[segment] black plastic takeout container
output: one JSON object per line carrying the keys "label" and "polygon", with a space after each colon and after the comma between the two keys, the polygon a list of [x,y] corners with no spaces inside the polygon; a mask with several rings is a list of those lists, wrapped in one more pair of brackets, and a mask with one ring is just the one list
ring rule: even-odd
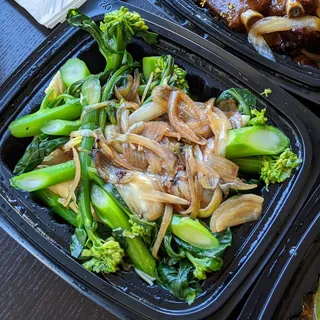
{"label": "black plastic takeout container", "polygon": [[[120,272],[103,277],[86,271],[78,262],[71,258],[68,249],[72,230],[51,211],[34,202],[27,193],[17,191],[10,187],[8,181],[12,174],[14,166],[23,153],[29,141],[13,138],[8,131],[8,125],[14,119],[35,110],[42,98],[44,89],[52,77],[68,58],[77,56],[84,60],[93,74],[102,70],[104,61],[98,50],[97,46],[88,34],[63,24],[29,57],[4,85],[0,109],[0,170],[1,220],[7,230],[28,249],[78,290],[118,316],[139,319],[179,318],[188,316],[194,319],[206,318],[213,315],[222,319],[227,317],[254,281],[272,253],[274,248],[288,227],[301,208],[316,181],[320,164],[316,159],[319,155],[319,150],[315,146],[319,146],[319,120],[288,94],[253,68],[234,57],[219,47],[188,31],[168,21],[135,8],[128,7],[140,13],[152,30],[160,35],[159,45],[150,46],[137,39],[128,48],[136,60],[148,55],[172,54],[178,64],[186,69],[192,93],[197,94],[203,101],[229,87],[247,87],[257,96],[259,108],[267,107],[269,119],[290,138],[293,150],[299,154],[303,161],[299,169],[284,184],[271,186],[268,193],[264,188],[261,193],[265,199],[263,216],[259,221],[233,228],[233,243],[224,256],[224,266],[221,271],[213,274],[203,284],[203,294],[190,306],[186,303],[177,300],[169,293],[157,286],[152,287],[143,282],[134,272]],[[121,3],[108,4],[108,6],[92,6],[92,1],[89,12],[93,15],[120,8]],[[272,88],[272,93],[267,99],[259,95],[266,88]],[[96,20],[103,19],[101,15],[95,17]]]}
{"label": "black plastic takeout container", "polygon": [[303,299],[307,294],[312,294],[317,290],[320,272],[320,185],[294,222],[281,244],[275,252],[274,256],[270,261],[252,291],[240,315],[239,320],[248,319],[294,319],[301,313]]}
{"label": "black plastic takeout container", "polygon": [[212,41],[233,54],[248,62],[272,79],[285,89],[295,94],[320,105],[320,70],[307,66],[301,66],[291,61],[290,57],[275,53],[277,63],[267,59],[259,55],[252,46],[248,43],[246,34],[232,31],[221,21],[211,15],[208,9],[200,7],[195,0],[149,0],[149,2],[156,5],[169,18],[174,20],[183,26],[190,27],[190,22],[199,28],[203,30],[205,38],[209,35],[212,37]]}

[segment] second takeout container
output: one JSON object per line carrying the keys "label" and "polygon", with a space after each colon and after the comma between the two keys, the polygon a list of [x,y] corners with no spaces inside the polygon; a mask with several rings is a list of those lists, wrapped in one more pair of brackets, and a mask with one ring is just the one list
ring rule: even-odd
{"label": "second takeout container", "polygon": [[258,54],[254,48],[248,43],[247,34],[231,31],[224,22],[217,19],[206,8],[202,8],[197,4],[195,0],[149,0],[149,2],[160,8],[167,17],[174,20],[185,27],[195,29],[189,22],[203,31],[196,30],[206,38],[209,34],[212,41],[233,54],[248,62],[281,86],[292,93],[296,95],[320,105],[320,70],[307,66],[301,66],[291,61],[290,57],[275,53],[276,62],[267,59]]}
{"label": "second takeout container", "polygon": [[303,298],[308,295],[313,293],[317,290],[320,272],[320,185],[300,213],[276,251],[273,257],[267,265],[252,291],[240,315],[239,320],[250,319],[272,319],[279,320],[296,318],[301,313]]}
{"label": "second takeout container", "polygon": [[[0,169],[1,221],[9,233],[36,256],[82,293],[119,316],[140,319],[180,318],[188,316],[194,319],[206,318],[213,315],[222,319],[227,317],[250,287],[272,254],[274,247],[282,237],[280,230],[286,230],[303,205],[318,177],[320,164],[319,157],[320,121],[297,101],[255,69],[199,36],[168,21],[138,9],[129,7],[140,13],[152,30],[160,35],[158,45],[151,46],[138,39],[131,44],[128,49],[137,60],[149,55],[172,54],[176,62],[187,70],[191,93],[195,94],[203,101],[230,87],[241,87],[250,89],[257,97],[259,108],[266,107],[268,116],[273,124],[280,128],[291,140],[293,151],[297,153],[303,161],[299,168],[290,178],[280,185],[272,185],[269,192],[262,190],[262,195],[265,199],[263,215],[259,221],[233,228],[233,243],[224,256],[224,266],[221,271],[211,274],[203,284],[203,292],[191,306],[174,298],[171,294],[156,285],[152,287],[143,282],[134,272],[120,272],[102,277],[87,271],[76,261],[69,256],[69,244],[73,229],[62,221],[52,212],[33,201],[29,194],[14,189],[8,184],[13,168],[23,153],[30,140],[17,139],[9,135],[8,128],[9,123],[18,117],[36,110],[44,94],[44,89],[57,71],[69,58],[76,56],[84,60],[93,74],[102,70],[105,62],[96,44],[88,34],[63,24],[51,34],[47,40],[22,64],[4,85],[0,107]],[[122,3],[115,2],[102,9],[99,2],[90,2],[90,12],[94,15],[117,9]],[[267,99],[259,95],[266,88],[271,88],[272,93]],[[96,21],[102,19],[101,15],[95,17]]]}

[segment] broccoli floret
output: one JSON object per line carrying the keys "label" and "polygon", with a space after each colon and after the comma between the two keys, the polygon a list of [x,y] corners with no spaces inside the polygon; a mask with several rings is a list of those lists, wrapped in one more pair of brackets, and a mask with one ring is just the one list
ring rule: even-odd
{"label": "broccoli floret", "polygon": [[265,182],[267,190],[270,183],[282,183],[285,179],[289,178],[293,169],[296,168],[301,161],[288,147],[282,154],[275,156],[261,156],[261,173],[260,178]]}
{"label": "broccoli floret", "polygon": [[248,124],[249,126],[262,125],[266,125],[267,120],[268,120],[265,116],[266,109],[263,109],[260,111],[256,109],[252,109],[251,112],[251,116],[254,116],[249,120]]}
{"label": "broccoli floret", "polygon": [[195,268],[193,272],[193,273],[195,277],[196,278],[200,280],[205,280],[206,278],[206,273],[220,270],[223,264],[223,260],[221,258],[217,257],[208,257],[198,258],[194,256],[189,252],[185,252],[187,257]]}
{"label": "broccoli floret", "polygon": [[167,56],[162,56],[158,59],[156,63],[156,67],[154,70],[154,79],[160,79],[160,85],[170,85],[178,88],[182,90],[187,93],[189,92],[189,87],[188,83],[186,79],[187,72],[181,68],[174,64],[174,59],[169,55],[165,55]]}
{"label": "broccoli floret", "polygon": [[92,258],[89,260],[82,264],[87,270],[92,271],[98,273],[102,272],[107,273],[112,273],[118,271],[118,266],[121,262],[124,255],[124,252],[117,241],[116,242],[112,236],[105,241],[100,239],[89,249],[83,249],[80,258],[85,259]]}
{"label": "broccoli floret", "polygon": [[265,90],[261,93],[259,94],[262,96],[268,97],[270,93],[271,95],[272,91],[270,88],[265,88],[267,89],[263,89]]}
{"label": "broccoli floret", "polygon": [[132,216],[131,217],[129,221],[131,225],[131,231],[134,236],[140,236],[146,245],[149,247],[151,246],[154,240],[156,232],[157,232],[156,228],[156,224],[152,222],[149,222],[141,220]]}
{"label": "broccoli floret", "polygon": [[87,16],[83,14],[77,9],[70,9],[67,15],[67,21],[74,26],[89,32],[96,40],[99,46],[99,50],[105,58],[107,63],[106,70],[111,69],[118,69],[122,64],[123,59],[125,55],[127,46],[135,35],[139,35],[146,41],[151,44],[157,43],[157,34],[147,31],[148,27],[139,14],[135,12],[130,12],[126,7],[121,7],[120,10],[116,10],[105,14],[103,22],[100,23],[100,29],[94,21]]}

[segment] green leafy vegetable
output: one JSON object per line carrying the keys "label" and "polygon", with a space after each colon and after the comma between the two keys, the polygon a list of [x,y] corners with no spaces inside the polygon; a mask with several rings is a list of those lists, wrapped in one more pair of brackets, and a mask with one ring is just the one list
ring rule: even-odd
{"label": "green leafy vegetable", "polygon": [[235,99],[238,103],[239,112],[245,115],[251,116],[250,115],[250,109],[256,107],[256,97],[252,94],[250,90],[241,88],[231,88],[222,92],[218,98],[217,97],[216,102],[218,105],[220,101],[227,99],[231,99],[231,98]]}
{"label": "green leafy vegetable", "polygon": [[231,160],[238,165],[241,172],[254,173],[260,174],[260,179],[264,181],[267,187],[271,183],[280,183],[291,176],[292,170],[296,168],[302,160],[288,148],[280,154],[268,156],[253,157],[235,158]]}
{"label": "green leafy vegetable", "polygon": [[87,259],[91,259],[83,263],[83,267],[87,269],[88,271],[92,271],[98,273],[102,272],[105,273],[113,273],[119,270],[118,266],[122,261],[123,255],[124,257],[124,252],[117,241],[116,242],[112,236],[104,242],[97,245],[95,244],[89,249],[83,249],[80,258]]}
{"label": "green leafy vegetable", "polygon": [[[126,7],[121,7],[120,10],[116,10],[105,14],[104,19],[99,28],[96,23],[87,16],[83,14],[77,9],[70,9],[67,15],[67,20],[72,26],[80,28],[90,33],[97,42],[101,53],[106,58],[106,69],[118,69],[122,64],[126,49],[128,45],[132,40],[135,35],[141,36],[146,41],[151,44],[157,43],[157,35],[148,31],[148,26],[146,26],[144,21],[138,13],[130,12]],[[126,53],[126,60],[128,60],[128,53]]]}
{"label": "green leafy vegetable", "polygon": [[221,258],[217,257],[209,258],[210,257],[205,257],[199,258],[193,255],[189,252],[187,250],[186,255],[187,257],[195,268],[193,272],[193,273],[195,277],[196,278],[200,280],[204,280],[207,278],[206,273],[220,270],[223,265],[223,261]]}
{"label": "green leafy vegetable", "polygon": [[159,284],[168,290],[179,299],[183,300],[188,302],[188,304],[192,304],[195,299],[202,291],[200,285],[197,280],[194,279],[193,271],[193,267],[187,259],[179,261],[177,268],[160,263],[157,268],[158,272],[158,276],[157,279]]}
{"label": "green leafy vegetable", "polygon": [[64,207],[59,201],[59,196],[55,194],[48,189],[44,189],[33,192],[33,195],[54,212],[57,214],[67,222],[72,225],[76,227],[78,222],[77,221],[77,214],[71,209],[67,207]]}
{"label": "green leafy vegetable", "polygon": [[[155,262],[147,248],[139,236],[131,233],[131,226],[129,222],[129,218],[126,214],[109,195],[106,191],[97,185],[93,185],[91,189],[91,200],[94,206],[96,212],[101,221],[109,226],[113,229],[120,229],[121,235],[125,236],[127,244],[126,249],[128,255],[131,259],[135,267],[152,277],[155,275]],[[127,234],[130,233],[130,236]]]}
{"label": "green leafy vegetable", "polygon": [[189,91],[189,87],[188,83],[186,79],[187,72],[181,68],[174,64],[174,60],[171,55],[165,55],[158,57],[160,56],[143,57],[143,73],[147,81],[150,76],[151,72],[154,72],[153,83],[151,89],[156,85],[170,85],[178,88],[188,93]]}
{"label": "green leafy vegetable", "polygon": [[68,137],[52,138],[45,135],[40,135],[35,137],[31,143],[30,143],[25,152],[15,167],[13,172],[15,175],[19,175],[23,173],[31,171],[37,167],[43,160],[48,155],[59,147],[66,143],[69,139]]}
{"label": "green leafy vegetable", "polygon": [[76,228],[75,231],[74,235],[72,235],[71,240],[72,241],[70,247],[71,256],[75,258],[78,258],[81,254],[82,251],[85,246],[87,238],[87,235],[84,229]]}
{"label": "green leafy vegetable", "polygon": [[260,177],[266,184],[267,188],[270,183],[280,183],[291,176],[292,170],[296,168],[301,161],[297,156],[297,155],[292,152],[287,148],[284,152],[277,156],[266,156],[262,157],[261,162],[261,173]]}
{"label": "green leafy vegetable", "polygon": [[252,109],[251,112],[251,118],[248,123],[248,126],[252,126],[265,125],[268,120],[265,116],[266,109],[263,109],[260,111],[256,109]]}
{"label": "green leafy vegetable", "polygon": [[140,236],[143,240],[146,245],[146,246],[150,248],[153,244],[158,230],[158,225],[154,222],[150,222],[140,219],[139,219],[133,215],[131,215],[129,221],[131,225],[131,232],[136,236]]}

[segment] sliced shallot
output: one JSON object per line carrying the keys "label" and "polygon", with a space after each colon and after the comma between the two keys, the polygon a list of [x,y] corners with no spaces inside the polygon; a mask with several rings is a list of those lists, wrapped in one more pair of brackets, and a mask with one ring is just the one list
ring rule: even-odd
{"label": "sliced shallot", "polygon": [[152,253],[153,257],[157,259],[158,257],[158,252],[160,248],[162,242],[170,223],[172,218],[173,209],[172,205],[166,205],[164,214],[158,234],[153,247],[152,249]]}
{"label": "sliced shallot", "polygon": [[262,206],[264,199],[260,196],[252,194],[246,194],[230,198],[222,203],[214,212],[211,217],[210,224],[210,228],[212,232],[221,232],[229,227],[241,224],[248,222],[257,220],[261,216],[262,210]]}

